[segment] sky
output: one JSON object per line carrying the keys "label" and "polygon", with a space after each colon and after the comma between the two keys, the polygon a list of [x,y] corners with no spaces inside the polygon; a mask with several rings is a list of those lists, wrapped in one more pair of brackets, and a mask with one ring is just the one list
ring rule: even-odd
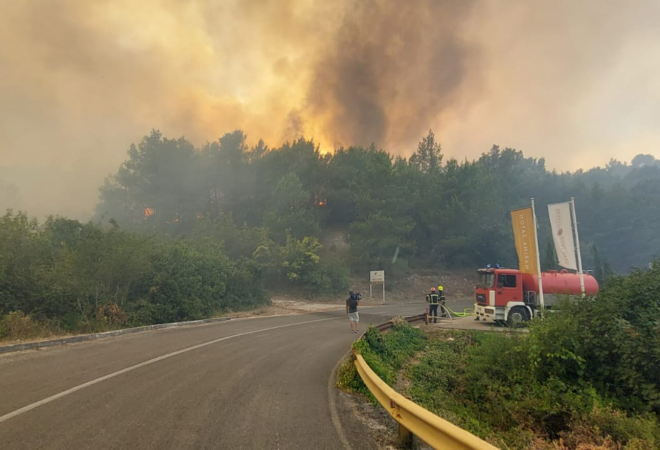
{"label": "sky", "polygon": [[355,1],[287,0],[50,0],[46,2],[0,0],[3,13],[0,17],[0,208],[26,209],[31,215],[59,214],[81,219],[90,218],[103,180],[117,170],[130,146],[155,128],[170,138],[184,136],[199,145],[241,128],[253,143],[262,138],[271,148],[302,135],[315,140],[325,152],[342,146],[374,144],[393,154],[409,156],[431,128],[449,157],[474,159],[494,144],[521,150],[528,156],[546,159],[548,167],[562,171],[605,165],[612,158],[627,162],[641,152],[660,158],[660,65],[660,2],[649,0],[625,2],[606,0],[508,0],[369,0]]}

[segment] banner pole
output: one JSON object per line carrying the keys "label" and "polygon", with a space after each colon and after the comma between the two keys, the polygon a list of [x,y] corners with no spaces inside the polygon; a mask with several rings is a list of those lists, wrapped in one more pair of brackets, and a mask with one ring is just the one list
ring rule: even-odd
{"label": "banner pole", "polygon": [[574,197],[571,197],[571,206],[573,225],[575,236],[577,256],[578,258],[578,268],[580,276],[581,293],[583,298],[585,296],[585,292],[584,275],[582,266],[580,246],[579,240],[576,214]]}
{"label": "banner pole", "polygon": [[531,198],[531,204],[533,216],[534,225],[535,241],[538,272],[539,298],[540,308],[542,314],[544,311],[544,299],[542,283],[542,278],[540,260],[540,256],[538,242],[538,229],[536,216],[535,211],[534,198]]}

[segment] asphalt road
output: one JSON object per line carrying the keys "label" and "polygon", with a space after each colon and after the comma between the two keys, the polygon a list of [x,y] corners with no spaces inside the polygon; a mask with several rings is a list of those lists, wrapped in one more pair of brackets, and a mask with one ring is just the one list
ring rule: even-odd
{"label": "asphalt road", "polygon": [[[295,315],[248,319],[148,332],[83,343],[0,356],[0,449],[234,449],[243,448],[276,449],[316,449],[375,448],[372,441],[339,400],[331,379],[332,371],[358,335],[351,333],[345,312],[334,311]],[[367,323],[379,324],[396,315],[414,315],[424,311],[424,304],[371,306],[360,310],[362,331]]]}

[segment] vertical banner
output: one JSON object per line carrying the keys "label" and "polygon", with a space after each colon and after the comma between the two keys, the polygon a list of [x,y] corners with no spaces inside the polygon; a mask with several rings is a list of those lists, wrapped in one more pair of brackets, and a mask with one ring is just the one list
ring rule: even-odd
{"label": "vertical banner", "polygon": [[534,221],[532,207],[525,208],[511,211],[511,216],[516,250],[518,255],[520,271],[526,273],[537,275],[539,271],[537,260],[536,245],[536,230]]}
{"label": "vertical banner", "polygon": [[563,202],[565,203],[549,204],[548,207],[550,221],[555,248],[559,265],[565,268],[574,270],[578,270],[575,254],[575,246],[573,236],[571,213],[570,202]]}

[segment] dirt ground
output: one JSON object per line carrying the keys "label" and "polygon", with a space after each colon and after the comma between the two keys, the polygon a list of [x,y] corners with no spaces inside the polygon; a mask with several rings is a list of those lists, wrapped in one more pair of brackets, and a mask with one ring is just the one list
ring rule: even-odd
{"label": "dirt ground", "polygon": [[252,310],[226,314],[222,315],[234,318],[239,318],[256,317],[278,315],[301,314],[310,312],[314,312],[336,310],[341,310],[345,308],[345,300],[327,301],[316,301],[301,299],[297,299],[282,297],[271,297],[271,305],[265,306]]}
{"label": "dirt ground", "polygon": [[369,434],[380,450],[397,450],[398,424],[380,405],[375,405],[369,402],[367,398],[359,394],[351,394],[340,390],[339,394],[343,402],[351,411],[354,417],[362,424]]}
{"label": "dirt ground", "polygon": [[[410,275],[398,277],[390,281],[386,274],[386,301],[400,302],[405,303],[415,301],[424,301],[431,287],[443,286],[447,300],[468,297],[472,298],[476,279],[476,272],[471,270],[457,271],[438,271],[422,270]],[[364,298],[369,297],[369,283],[367,277],[363,279],[357,278],[352,280],[352,289],[361,292]],[[382,286],[373,284],[373,294],[375,298],[382,298]]]}
{"label": "dirt ground", "polygon": [[435,328],[446,329],[450,329],[473,330],[482,331],[515,332],[527,332],[527,328],[514,329],[510,328],[505,325],[497,324],[493,324],[492,322],[476,321],[474,320],[474,316],[469,316],[467,317],[454,317],[453,319],[443,318],[439,318],[439,322],[435,324],[421,325],[421,329],[430,330]]}
{"label": "dirt ground", "polygon": [[[455,271],[441,271],[421,270],[409,275],[401,275],[389,278],[386,272],[386,280],[385,303],[400,303],[423,302],[431,287],[443,286],[448,303],[466,302],[471,304],[474,297],[474,284],[476,280],[476,271],[471,270]],[[348,295],[349,290],[360,292],[362,296],[361,304],[367,305],[371,304],[376,305],[382,303],[382,285],[376,284],[372,285],[373,298],[370,297],[368,274],[363,277],[355,277],[350,280],[350,284],[346,292],[336,295],[330,295],[310,296],[304,293],[293,290],[270,293],[273,303],[282,306],[280,302],[297,302],[327,304],[343,304]],[[286,309],[294,308],[301,305],[297,304],[284,305]]]}

